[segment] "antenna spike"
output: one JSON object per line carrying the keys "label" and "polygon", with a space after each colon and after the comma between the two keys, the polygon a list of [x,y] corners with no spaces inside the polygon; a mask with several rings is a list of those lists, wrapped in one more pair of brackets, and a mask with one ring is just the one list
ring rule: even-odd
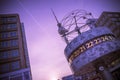
{"label": "antenna spike", "polygon": [[57,22],[58,25],[59,23],[59,22],[52,8],[51,10]]}

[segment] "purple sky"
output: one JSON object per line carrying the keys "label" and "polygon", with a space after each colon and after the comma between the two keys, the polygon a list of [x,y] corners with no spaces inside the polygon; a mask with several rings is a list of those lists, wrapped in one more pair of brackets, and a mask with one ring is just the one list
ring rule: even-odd
{"label": "purple sky", "polygon": [[95,18],[99,17],[103,10],[104,11],[120,11],[120,1],[118,0],[0,0],[0,13],[18,13],[20,16],[21,22],[24,22],[25,29],[26,33],[27,43],[30,61],[32,74],[33,80],[57,80],[57,79],[67,75],[72,74],[72,73],[66,59],[64,55],[64,49],[66,45],[65,43],[59,35],[57,31],[56,21],[55,20],[50,10],[51,8],[55,11],[56,15],[60,21],[67,13],[68,13],[73,10],[78,9],[83,9],[92,13]]}

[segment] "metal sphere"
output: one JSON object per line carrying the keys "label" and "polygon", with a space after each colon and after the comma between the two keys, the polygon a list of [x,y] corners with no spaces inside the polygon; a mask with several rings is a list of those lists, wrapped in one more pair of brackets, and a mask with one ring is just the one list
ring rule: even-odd
{"label": "metal sphere", "polygon": [[75,33],[80,33],[84,32],[88,30],[86,26],[84,25],[87,25],[87,20],[93,18],[92,14],[91,13],[84,10],[78,9],[77,10],[73,10],[73,11],[69,13],[65,16],[64,17],[61,21],[60,24],[61,22],[62,27],[64,27],[67,31],[64,36],[68,39],[69,42],[77,36],[78,34]]}

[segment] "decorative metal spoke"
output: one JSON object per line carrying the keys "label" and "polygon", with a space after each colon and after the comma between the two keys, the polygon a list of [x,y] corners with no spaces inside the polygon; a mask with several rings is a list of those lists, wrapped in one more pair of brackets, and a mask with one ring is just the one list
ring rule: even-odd
{"label": "decorative metal spoke", "polygon": [[74,10],[66,15],[64,17],[60,22],[57,20],[57,18],[54,13],[52,9],[52,12],[57,22],[58,30],[59,33],[64,39],[67,44],[72,40],[83,32],[84,32],[90,29],[91,28],[86,28],[89,27],[87,21],[87,20],[92,19],[93,19],[93,18],[92,14],[84,10],[78,9],[76,10]]}
{"label": "decorative metal spoke", "polygon": [[[76,10],[75,10],[66,15],[61,21],[60,24],[61,22],[61,24],[67,31],[64,36],[63,34],[62,37],[66,37],[66,40],[67,38],[70,43],[72,39],[73,39],[80,34],[82,33],[80,32],[83,32],[87,30],[90,29],[86,27],[87,23],[86,22],[88,19],[93,18],[92,14],[84,10],[79,9],[81,10],[78,9]],[[76,33],[77,32],[77,34],[73,34]],[[86,30],[84,30],[85,28]]]}

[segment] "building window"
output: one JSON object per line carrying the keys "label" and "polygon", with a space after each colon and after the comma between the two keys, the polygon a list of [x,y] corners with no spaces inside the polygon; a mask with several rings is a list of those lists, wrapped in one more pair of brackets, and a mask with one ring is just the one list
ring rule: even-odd
{"label": "building window", "polygon": [[4,72],[8,72],[9,70],[9,64],[7,63],[8,64],[4,64],[0,65],[0,73]]}
{"label": "building window", "polygon": [[10,46],[14,47],[17,46],[18,46],[18,40],[11,40],[10,42]]}
{"label": "building window", "polygon": [[8,41],[3,41],[5,42],[0,42],[0,47],[4,47],[2,48],[7,47],[9,46],[9,45]]}
{"label": "building window", "polygon": [[16,29],[17,25],[18,24],[8,24],[8,29]]}
{"label": "building window", "polygon": [[11,65],[11,69],[14,70],[21,68],[20,67],[20,62],[18,61],[14,61],[16,62],[12,62]]}
{"label": "building window", "polygon": [[15,30],[14,32],[10,32],[10,37],[16,37],[17,36],[17,32]]}
{"label": "building window", "polygon": [[7,38],[8,38],[8,33],[6,32],[7,33],[2,33],[0,34],[0,38],[4,39]]}
{"label": "building window", "polygon": [[0,59],[7,59],[9,56],[9,52],[7,51],[3,52],[0,52]]}
{"label": "building window", "polygon": [[13,29],[16,29],[17,28],[17,24],[13,23],[15,24],[5,24],[1,25],[0,30],[1,31]]}
{"label": "building window", "polygon": [[109,17],[112,17],[114,15],[112,14],[108,14]]}
{"label": "building window", "polygon": [[0,47],[4,48],[7,47],[14,47],[18,46],[18,40],[9,40],[11,41],[6,41],[0,42]]}
{"label": "building window", "polygon": [[117,18],[111,18],[112,21],[118,21]]}
{"label": "building window", "polygon": [[5,39],[9,37],[16,37],[17,36],[17,32],[15,31],[11,32],[5,32],[0,34],[0,38],[3,39]]}
{"label": "building window", "polygon": [[7,21],[7,17],[1,17],[0,20],[1,22],[6,23]]}
{"label": "building window", "polygon": [[9,17],[8,16],[7,21],[14,22],[16,22],[17,18],[16,20],[16,17]]}
{"label": "building window", "polygon": [[13,22],[17,21],[17,18],[13,16],[14,17],[4,17],[0,18],[0,21],[4,23],[9,22],[7,21]]}
{"label": "building window", "polygon": [[6,59],[10,58],[17,57],[19,56],[19,52],[16,48],[16,50],[12,50],[8,51],[0,52],[0,59]]}
{"label": "building window", "polygon": [[0,31],[5,30],[7,30],[7,25],[1,25],[0,30]]}
{"label": "building window", "polygon": [[19,51],[17,50],[11,50],[10,53],[10,57],[18,57],[19,55]]}

